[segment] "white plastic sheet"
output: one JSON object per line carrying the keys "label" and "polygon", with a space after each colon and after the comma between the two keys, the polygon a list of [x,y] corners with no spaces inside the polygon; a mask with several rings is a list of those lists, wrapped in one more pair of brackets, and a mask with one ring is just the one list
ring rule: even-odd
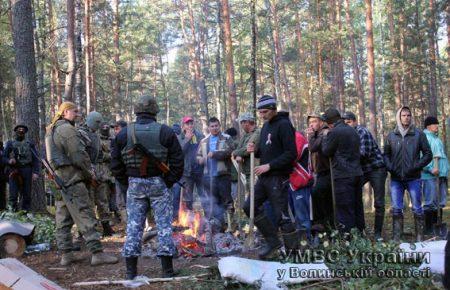
{"label": "white plastic sheet", "polygon": [[244,283],[258,286],[262,289],[281,289],[284,285],[300,283],[309,280],[315,280],[329,278],[329,269],[324,263],[308,264],[297,264],[273,262],[254,260],[232,256],[219,259],[218,265],[220,273],[223,278],[229,278]]}
{"label": "white plastic sheet", "polygon": [[418,269],[423,269],[429,267],[432,273],[444,274],[445,250],[445,246],[448,241],[444,240],[442,241],[419,242],[413,244],[407,243],[403,243],[399,246],[404,252],[409,253],[429,253],[429,261],[424,261]]}

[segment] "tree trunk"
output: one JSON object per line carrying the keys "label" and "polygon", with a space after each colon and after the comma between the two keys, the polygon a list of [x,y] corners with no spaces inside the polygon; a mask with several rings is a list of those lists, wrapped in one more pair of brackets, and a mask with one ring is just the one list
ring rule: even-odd
{"label": "tree trunk", "polygon": [[90,28],[90,12],[91,0],[85,0],[85,4],[84,6],[85,10],[84,21],[84,42],[85,50],[84,48],[85,58],[85,74],[86,108],[86,114],[93,110],[94,106],[92,98],[91,77],[91,54],[90,49],[91,51]]}
{"label": "tree trunk", "polygon": [[270,8],[272,16],[273,24],[272,32],[273,36],[273,42],[275,53],[275,63],[278,70],[278,76],[280,77],[281,91],[283,99],[287,106],[287,110],[289,111],[289,115],[293,118],[292,102],[291,97],[290,90],[287,77],[286,70],[283,58],[283,51],[280,36],[279,20],[277,8],[277,0],[270,0]]}
{"label": "tree trunk", "polygon": [[[36,11],[33,15],[34,17],[33,21],[35,25],[34,26],[34,37],[36,52],[36,60],[38,64],[39,69],[38,78],[38,89],[37,87],[38,95],[39,117],[39,128],[40,148],[45,148],[46,119],[45,92],[44,78],[45,72],[44,64],[45,62],[45,55],[41,52],[46,50],[46,37],[43,37],[42,35],[46,28],[46,22],[45,15],[42,15],[42,21],[36,21]],[[42,10],[40,10],[39,0],[34,2],[34,11],[38,10],[42,11],[46,11],[46,4],[44,0]]]}
{"label": "tree trunk", "polygon": [[76,34],[75,38],[76,42],[75,44],[76,50],[76,63],[78,64],[76,68],[75,85],[75,101],[78,106],[84,103],[82,99],[82,71],[81,67],[83,54],[82,48],[83,49],[81,40],[82,36],[82,13],[83,9],[82,4],[82,0],[76,0]]}
{"label": "tree trunk", "polygon": [[435,35],[436,31],[435,22],[435,4],[434,0],[429,0],[428,31],[428,51],[429,63],[430,63],[429,67],[430,71],[429,74],[430,78],[429,91],[429,103],[428,101],[429,109],[428,111],[431,116],[437,117],[438,110],[437,109],[438,104],[437,99],[437,91],[436,68],[436,58]]}
{"label": "tree trunk", "polygon": [[[316,59],[317,71],[319,90],[319,99],[320,111],[324,111],[325,109],[325,101],[323,91],[323,69],[322,48],[322,43],[320,39],[317,39],[316,46],[317,47],[316,54]],[[318,32],[322,30],[321,21],[321,16],[320,1],[322,0],[316,0],[316,10],[315,12],[317,20],[316,23],[316,29]]]}
{"label": "tree trunk", "polygon": [[209,119],[208,100],[206,85],[200,62],[198,47],[198,43],[196,37],[196,32],[193,12],[192,7],[192,0],[188,0],[188,11],[189,21],[191,32],[191,41],[190,50],[191,58],[194,68],[194,72],[198,93],[199,91],[201,113],[200,120],[201,118],[204,128],[206,125],[206,120]]}
{"label": "tree trunk", "polygon": [[[14,47],[16,55],[15,60],[15,71],[16,75],[15,86],[16,91],[15,100],[16,124],[26,124],[29,129],[27,135],[29,140],[33,142],[39,150],[40,145],[39,130],[39,123],[38,100],[36,84],[36,70],[34,45],[32,11],[31,0],[12,0],[11,12],[12,16],[12,30]],[[32,201],[32,206],[35,211],[45,210],[45,197],[42,176],[39,181],[33,186]]]}
{"label": "tree trunk", "polygon": [[388,5],[388,12],[387,10],[388,17],[390,40],[390,49],[393,56],[391,60],[391,70],[395,95],[395,103],[396,107],[395,107],[394,111],[400,108],[402,103],[401,90],[401,84],[399,74],[400,69],[398,59],[400,57],[399,52],[398,38],[395,30],[394,21],[394,13],[393,0],[389,0]]}
{"label": "tree trunk", "polygon": [[355,85],[358,98],[358,107],[359,123],[365,126],[366,125],[365,108],[365,100],[364,91],[361,83],[360,76],[361,76],[358,61],[355,41],[355,37],[352,19],[350,12],[351,12],[349,2],[349,0],[345,0],[346,21],[348,26],[350,43],[350,47],[352,59],[353,78],[354,78]]}
{"label": "tree trunk", "polygon": [[377,136],[376,102],[375,81],[375,72],[374,49],[373,39],[372,18],[372,5],[371,0],[365,0],[366,16],[366,26],[367,48],[367,54],[368,74],[369,96],[369,128],[371,132],[376,139]]}
{"label": "tree trunk", "polygon": [[57,21],[55,13],[53,6],[53,0],[47,0],[48,6],[48,17],[50,21],[50,50],[52,67],[51,72],[50,102],[50,107],[51,115],[54,115],[55,111],[55,107],[54,100],[57,99],[57,107],[61,104],[62,100],[61,95],[61,90],[59,74],[59,67],[57,54],[56,49],[57,37],[57,31],[56,27],[57,25]]}
{"label": "tree trunk", "polygon": [[113,0],[114,14],[113,28],[114,40],[114,65],[115,69],[114,74],[115,79],[113,87],[114,97],[114,105],[116,112],[116,118],[123,118],[122,105],[122,99],[120,94],[121,90],[120,73],[120,54],[119,37],[120,17],[119,4],[120,0]]}
{"label": "tree trunk", "polygon": [[237,104],[236,90],[234,70],[232,38],[231,29],[230,17],[229,10],[229,5],[228,0],[221,0],[222,20],[222,27],[224,39],[224,54],[226,69],[226,75],[227,85],[229,97],[228,96],[231,118],[231,124],[233,124],[233,127],[239,130],[239,126],[237,122],[238,115]]}
{"label": "tree trunk", "polygon": [[75,9],[74,0],[66,0],[67,14],[67,42],[68,64],[68,68],[66,76],[65,84],[64,99],[67,101],[73,101],[73,89],[75,81],[76,66],[75,45]]}

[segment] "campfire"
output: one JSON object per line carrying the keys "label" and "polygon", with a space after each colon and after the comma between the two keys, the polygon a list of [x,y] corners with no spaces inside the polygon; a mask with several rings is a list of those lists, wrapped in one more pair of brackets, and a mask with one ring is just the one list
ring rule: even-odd
{"label": "campfire", "polygon": [[[230,233],[222,233],[216,230],[218,227],[214,225],[214,221],[210,221],[199,211],[191,211],[182,206],[179,211],[178,220],[173,223],[173,239],[178,251],[179,256],[189,258],[213,255],[214,254],[225,254],[238,252],[242,250],[242,245],[241,241]],[[143,251],[143,255],[148,256],[155,256],[157,247],[156,230],[151,234],[147,234],[147,236]]]}

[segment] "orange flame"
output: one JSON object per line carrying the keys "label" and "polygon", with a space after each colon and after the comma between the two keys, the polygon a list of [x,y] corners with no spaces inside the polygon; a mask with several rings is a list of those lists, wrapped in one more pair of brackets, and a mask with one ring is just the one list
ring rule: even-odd
{"label": "orange flame", "polygon": [[199,231],[201,218],[201,214],[198,212],[193,213],[182,206],[179,210],[178,220],[173,224],[183,227],[187,227],[190,229],[187,229],[182,233],[187,236],[191,236],[197,238]]}

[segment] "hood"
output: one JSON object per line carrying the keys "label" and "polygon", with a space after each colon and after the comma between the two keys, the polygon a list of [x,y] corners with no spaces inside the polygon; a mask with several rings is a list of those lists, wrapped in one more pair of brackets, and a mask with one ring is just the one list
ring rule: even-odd
{"label": "hood", "polygon": [[408,131],[413,128],[414,128],[414,118],[413,118],[411,109],[407,106],[403,106],[397,110],[396,115],[396,131],[399,132],[405,131],[405,129],[403,129],[403,127],[401,123],[400,116],[401,111],[406,108],[407,109],[411,112],[411,123],[409,127],[406,131]]}
{"label": "hood", "polygon": [[284,111],[281,111],[277,112],[277,115],[273,117],[270,121],[270,122],[274,122],[281,119],[288,119],[289,121],[289,112]]}

